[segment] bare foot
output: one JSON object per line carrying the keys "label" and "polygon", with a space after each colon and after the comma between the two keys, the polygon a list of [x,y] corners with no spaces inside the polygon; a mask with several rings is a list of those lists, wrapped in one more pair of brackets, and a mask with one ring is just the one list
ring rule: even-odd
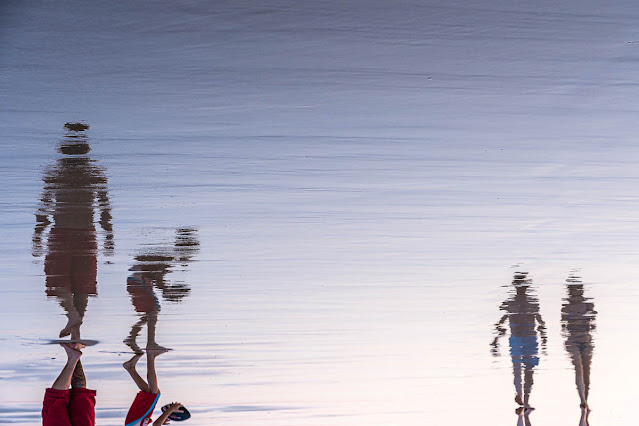
{"label": "bare foot", "polygon": [[133,369],[134,369],[138,361],[142,356],[144,354],[135,354],[130,360],[125,362],[122,364],[123,366],[126,370]]}
{"label": "bare foot", "polygon": [[77,343],[60,343],[60,347],[61,345],[65,350],[69,359],[74,360],[79,360],[83,353],[79,350],[84,348],[85,346],[81,344]]}
{"label": "bare foot", "polygon": [[82,319],[78,316],[69,314],[68,317],[68,321],[64,328],[60,331],[59,336],[60,338],[64,337],[69,336],[74,329],[78,327],[77,333],[79,336],[79,327],[82,323]]}

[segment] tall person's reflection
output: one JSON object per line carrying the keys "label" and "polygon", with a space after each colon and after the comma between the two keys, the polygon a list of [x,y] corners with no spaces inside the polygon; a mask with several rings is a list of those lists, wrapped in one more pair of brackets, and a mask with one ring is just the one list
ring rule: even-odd
{"label": "tall person's reflection", "polygon": [[580,400],[580,406],[582,410],[582,420],[580,424],[586,425],[588,414],[588,398],[590,383],[590,370],[594,345],[592,334],[596,327],[596,313],[592,299],[584,296],[584,285],[578,277],[571,275],[566,279],[566,288],[567,296],[563,300],[561,314],[562,331],[565,339],[565,347],[570,357],[575,370],[576,385]]}
{"label": "tall person's reflection", "polygon": [[531,389],[532,391],[534,369],[539,363],[539,351],[538,336],[541,340],[542,349],[545,349],[547,337],[545,324],[539,312],[539,303],[526,272],[515,272],[512,283],[513,287],[508,298],[499,306],[505,313],[495,325],[497,335],[491,343],[493,356],[499,356],[499,339],[508,332],[504,324],[508,319],[510,331],[509,345],[513,368],[514,382],[516,393],[515,400],[523,409],[523,414],[527,415],[533,408],[529,404]]}
{"label": "tall person's reflection", "polygon": [[89,126],[81,123],[66,123],[65,128],[67,133],[57,148],[62,155],[55,164],[47,168],[43,174],[44,188],[39,208],[36,214],[36,223],[32,240],[34,257],[42,255],[45,231],[52,223],[47,242],[47,252],[45,260],[46,292],[48,296],[55,297],[66,312],[68,321],[59,334],[61,338],[70,335],[72,339],[80,339],[80,329],[88,302],[88,297],[97,295],[97,238],[94,220],[96,209],[100,211],[99,222],[105,234],[104,251],[107,256],[113,253],[113,237],[110,208],[105,171],[89,156],[90,148],[86,132]]}
{"label": "tall person's reflection", "polygon": [[[123,341],[131,348],[135,355],[123,365],[139,390],[130,408],[124,424],[129,426],[150,424],[153,411],[160,397],[160,392],[155,365],[156,358],[169,350],[156,342],[156,329],[161,306],[160,299],[174,302],[179,302],[190,293],[190,287],[184,283],[173,283],[166,278],[176,265],[186,266],[200,249],[195,229],[183,228],[177,230],[174,244],[169,247],[159,246],[139,254],[135,258],[135,263],[130,269],[132,274],[127,280],[127,288],[134,307],[140,318],[132,327],[128,337]],[[153,424],[158,426],[164,423],[170,415],[183,407],[178,403],[171,403],[166,410]],[[147,369],[146,381],[137,373],[136,364],[146,351]],[[146,347],[143,351],[137,342],[140,333],[145,324],[147,328]],[[160,298],[156,294],[156,289],[161,293]]]}

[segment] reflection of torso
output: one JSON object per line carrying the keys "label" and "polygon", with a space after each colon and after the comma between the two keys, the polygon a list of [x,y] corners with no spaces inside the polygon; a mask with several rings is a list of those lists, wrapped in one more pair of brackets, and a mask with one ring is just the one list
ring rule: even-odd
{"label": "reflection of torso", "polygon": [[595,317],[594,304],[589,302],[584,298],[570,298],[566,304],[562,308],[562,327],[566,335],[566,344],[568,347],[575,346],[580,348],[592,345],[592,339],[591,332],[595,327],[594,321]]}
{"label": "reflection of torso", "polygon": [[96,195],[97,191],[104,190],[106,186],[106,179],[101,169],[91,164],[92,160],[83,157],[81,158],[68,158],[60,159],[56,167],[48,172],[44,178],[46,189],[52,192],[55,202],[53,209],[53,221],[58,228],[80,228],[84,229],[93,228],[93,222]]}

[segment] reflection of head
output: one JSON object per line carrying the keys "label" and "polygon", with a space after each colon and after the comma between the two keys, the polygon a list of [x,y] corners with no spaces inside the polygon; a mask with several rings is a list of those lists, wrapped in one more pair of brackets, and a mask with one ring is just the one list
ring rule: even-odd
{"label": "reflection of head", "polygon": [[65,142],[59,146],[59,152],[66,155],[84,155],[90,152],[90,147],[88,143],[84,142],[71,143]]}
{"label": "reflection of head", "polygon": [[515,272],[514,275],[512,284],[516,287],[518,288],[523,287],[529,287],[531,283],[531,279],[527,278],[528,273],[526,272]]}
{"label": "reflection of head", "polygon": [[67,122],[64,126],[66,130],[77,132],[85,131],[85,130],[89,129],[90,126],[84,123],[78,122],[75,123]]}

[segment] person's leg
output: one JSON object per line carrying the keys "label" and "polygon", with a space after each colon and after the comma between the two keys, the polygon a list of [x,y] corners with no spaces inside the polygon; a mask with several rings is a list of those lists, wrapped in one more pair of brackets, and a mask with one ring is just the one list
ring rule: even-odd
{"label": "person's leg", "polygon": [[96,391],[84,388],[75,388],[70,391],[69,414],[72,426],[95,426],[95,403]]}
{"label": "person's leg", "polygon": [[165,352],[165,351],[158,350],[154,349],[155,350],[147,350],[147,379],[150,390],[149,392],[155,394],[160,393],[157,378],[155,367],[155,358],[161,354]]}
{"label": "person's leg", "polygon": [[522,391],[521,368],[521,362],[518,360],[513,360],[513,368],[514,384],[516,392],[515,402],[520,405],[524,405],[522,397],[523,391]]}
{"label": "person's leg", "polygon": [[142,328],[148,321],[148,315],[143,315],[138,322],[133,325],[130,332],[129,336],[124,340],[124,343],[131,348],[134,353],[139,354],[143,354],[143,351],[137,343],[137,338]]}
{"label": "person's leg", "polygon": [[65,350],[67,354],[67,361],[60,374],[51,386],[52,389],[61,390],[68,390],[71,385],[71,381],[76,365],[79,361],[82,354],[76,347],[80,347],[76,344],[66,344],[60,344]]}
{"label": "person's leg", "polygon": [[581,355],[577,348],[571,348],[570,353],[571,359],[574,367],[575,373],[575,381],[580,400],[580,407],[586,407],[587,405],[585,391],[584,374],[582,360]]}
{"label": "person's leg", "polygon": [[147,339],[147,345],[146,347],[147,351],[151,350],[163,352],[166,352],[168,349],[156,343],[156,327],[158,319],[158,312],[159,311],[155,310],[148,313]]}
{"label": "person's leg", "polygon": [[587,347],[582,351],[581,355],[582,367],[583,371],[584,393],[584,398],[587,405],[590,383],[590,370],[592,358],[592,347]]}
{"label": "person's leg", "polygon": [[86,388],[86,379],[81,362],[79,359],[72,374],[71,387],[75,389],[76,388]]}
{"label": "person's leg", "polygon": [[533,376],[534,371],[534,367],[529,365],[525,365],[524,380],[524,405],[526,408],[530,408],[529,400],[532,387],[534,383]]}
{"label": "person's leg", "polygon": [[140,353],[134,355],[131,359],[123,364],[123,366],[128,373],[141,391],[150,393],[151,391],[150,387],[138,373],[137,374],[136,365],[140,358],[144,354]]}
{"label": "person's leg", "polygon": [[59,333],[59,337],[66,337],[76,328],[80,326],[82,322],[82,318],[76,309],[74,303],[74,297],[70,290],[63,288],[58,288],[56,296],[60,304],[67,313],[66,315],[68,319],[67,323]]}
{"label": "person's leg", "polygon": [[76,311],[82,319],[84,316],[88,303],[88,294],[78,293],[74,293],[73,296],[73,303]]}

